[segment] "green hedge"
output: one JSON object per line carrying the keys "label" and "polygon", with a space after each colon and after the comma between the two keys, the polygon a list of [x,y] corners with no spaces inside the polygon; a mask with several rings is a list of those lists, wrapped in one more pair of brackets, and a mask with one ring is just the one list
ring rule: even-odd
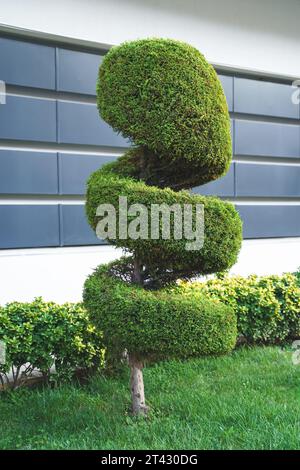
{"label": "green hedge", "polygon": [[179,286],[158,291],[146,290],[109,276],[107,266],[101,266],[86,281],[84,295],[86,304],[92,315],[91,320],[81,303],[60,305],[37,298],[31,303],[12,302],[0,308],[0,340],[7,344],[6,364],[0,364],[0,380],[6,381],[5,376],[13,365],[15,374],[21,366],[27,365],[27,374],[21,378],[24,383],[34,370],[38,370],[48,377],[50,368],[54,363],[58,373],[54,376],[59,380],[70,379],[78,368],[89,369],[104,366],[104,346],[115,358],[125,349],[133,348],[147,354],[148,358],[190,357],[205,354],[219,354],[229,351],[236,343],[236,316],[238,335],[250,343],[280,343],[300,336],[300,273],[259,277],[253,275],[246,278],[240,276],[211,279],[204,282],[181,282]]}
{"label": "green hedge", "polygon": [[[6,364],[0,364],[0,380],[5,384],[9,372],[13,366],[14,380],[10,383],[12,387],[16,386],[20,379],[25,383],[34,371],[38,371],[48,378],[50,368],[55,364],[56,370],[55,380],[63,380],[71,378],[77,369],[88,369],[100,366],[103,360],[103,353],[102,336],[90,322],[86,311],[81,304],[70,304],[58,305],[52,302],[44,302],[40,297],[30,303],[12,302],[0,308],[0,340],[6,344]],[[21,367],[23,372],[21,377]]]}
{"label": "green hedge", "polygon": [[190,295],[191,290],[200,300],[203,296],[216,299],[233,308],[237,316],[238,334],[250,343],[258,342],[265,343],[277,343],[300,336],[300,290],[299,273],[279,276],[273,275],[260,277],[253,275],[245,278],[240,276],[212,279],[205,282],[182,283],[179,289],[182,294]]}
{"label": "green hedge", "polygon": [[236,319],[233,309],[214,299],[199,299],[194,295],[183,295],[175,293],[170,294],[170,289],[148,290],[137,285],[129,284],[109,274],[109,270],[114,264],[106,266],[101,266],[86,280],[84,290],[84,302],[90,314],[91,319],[99,330],[103,332],[103,342],[109,351],[118,352],[125,350],[148,361],[160,359],[177,358],[185,358],[202,355],[221,354],[228,352],[233,348],[236,342]]}

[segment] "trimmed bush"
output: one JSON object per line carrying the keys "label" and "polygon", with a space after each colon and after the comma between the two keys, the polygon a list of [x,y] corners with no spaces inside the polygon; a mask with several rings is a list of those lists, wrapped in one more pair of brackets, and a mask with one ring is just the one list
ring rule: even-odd
{"label": "trimmed bush", "polygon": [[204,298],[200,300],[194,295],[183,295],[169,291],[168,289],[148,290],[136,285],[131,285],[109,274],[109,268],[114,264],[99,267],[86,281],[84,292],[84,300],[93,321],[103,333],[103,340],[108,349],[116,353],[126,349],[129,355],[133,353],[141,359],[154,360],[176,358],[185,358],[202,355],[219,354],[228,353],[236,344],[236,318],[233,310],[217,300]]}
{"label": "trimmed bush", "polygon": [[86,311],[81,304],[70,304],[58,305],[52,302],[44,302],[41,298],[37,298],[31,303],[12,302],[0,308],[0,340],[6,344],[6,364],[0,364],[0,382],[4,385],[7,381],[8,373],[13,369],[13,379],[8,385],[13,388],[25,382],[31,377],[33,372],[38,371],[48,378],[51,366],[55,365],[56,371],[55,379],[58,381],[71,379],[77,369],[89,369],[99,367],[103,360],[102,336],[91,323]]}
{"label": "trimmed bush", "polygon": [[[107,233],[107,238],[112,244],[124,248],[135,255],[156,280],[158,276],[162,285],[170,280],[173,271],[173,279],[191,277],[200,273],[207,274],[228,269],[236,262],[242,239],[242,223],[233,205],[215,198],[192,195],[185,191],[178,191],[215,179],[227,171],[231,158],[230,121],[225,96],[215,71],[198,50],[184,43],[163,39],[149,39],[130,42],[112,48],[105,57],[100,67],[97,88],[97,100],[100,114],[113,128],[134,141],[135,146],[116,162],[106,165],[91,175],[87,185],[86,212],[89,223],[94,230],[103,217],[96,214],[99,204],[111,204],[116,210],[116,234]],[[179,204],[204,205],[205,235],[203,249],[196,251],[186,251],[186,239],[164,239],[161,232],[157,239],[125,238],[119,234],[119,196],[126,196],[128,205],[139,203],[150,209],[152,204]],[[151,230],[150,216],[148,222],[148,234]],[[175,220],[171,218],[171,233]],[[127,221],[127,227],[132,219],[129,215]]]}
{"label": "trimmed bush", "polygon": [[[97,207],[101,204],[111,203],[116,210],[116,237],[109,236],[110,242],[116,246],[125,248],[132,252],[146,265],[151,272],[173,269],[176,278],[181,277],[190,277],[198,273],[207,274],[225,270],[236,262],[242,239],[240,218],[233,205],[214,197],[192,195],[186,191],[176,192],[168,188],[162,189],[147,185],[142,181],[135,181],[130,178],[119,177],[102,168],[92,174],[88,182],[86,209],[88,220],[92,228],[96,231],[97,223],[102,218],[96,215]],[[120,238],[119,233],[119,195],[126,196],[128,205],[129,206],[137,202],[146,206],[150,215],[151,204],[166,204],[170,207],[174,204],[188,204],[193,205],[200,204],[204,205],[204,216],[205,230],[204,245],[202,250],[186,251],[186,239],[176,240],[172,238],[164,240],[161,233],[158,239],[144,239]],[[148,217],[148,233],[151,234],[151,218]],[[174,219],[171,218],[171,234],[174,230]],[[126,224],[130,223],[131,219],[129,215]]]}
{"label": "trimmed bush", "polygon": [[276,275],[260,277],[252,275],[246,278],[240,276],[212,279],[205,282],[181,283],[180,292],[189,296],[191,292],[201,300],[203,296],[216,299],[233,308],[237,316],[238,334],[250,343],[277,343],[300,336],[300,286],[296,275],[287,273],[281,276]]}
{"label": "trimmed bush", "polygon": [[[116,130],[132,140],[133,146],[116,162],[106,165],[90,176],[87,187],[86,210],[89,223],[96,232],[131,255],[107,266],[101,267],[85,282],[84,301],[94,322],[103,333],[104,344],[111,350],[127,349],[131,371],[132,410],[134,414],[146,413],[142,370],[144,361],[161,358],[184,357],[206,354],[221,354],[229,351],[235,344],[236,327],[233,311],[212,300],[204,300],[199,305],[192,294],[188,299],[166,289],[179,278],[189,279],[196,275],[228,269],[235,263],[241,245],[242,223],[233,205],[215,198],[192,195],[187,190],[197,184],[203,184],[222,176],[229,168],[231,157],[230,121],[225,96],[215,71],[198,50],[181,42],[163,39],[146,39],[123,44],[109,50],[100,67],[97,89],[97,102],[101,117]],[[204,209],[204,246],[189,251],[186,244],[191,241],[191,233],[196,234],[195,239],[203,238],[203,219],[199,214],[200,207]],[[168,209],[168,235],[164,230],[165,218],[151,219],[153,207],[159,211]],[[190,209],[191,232],[186,231],[185,209]],[[119,209],[120,196],[125,199],[132,212]],[[134,237],[125,234],[134,225]]]}
{"label": "trimmed bush", "polygon": [[[139,149],[128,153],[129,163],[137,153],[139,162],[146,149],[146,158],[152,168],[159,168],[155,182],[159,187],[158,180],[164,176],[160,167],[172,162],[176,164],[166,171],[170,179],[167,186],[172,187],[172,180],[186,181],[185,188],[213,180],[226,173],[230,165],[232,150],[230,132],[230,123],[226,101],[221,84],[214,69],[197,49],[187,44],[177,41],[165,39],[145,39],[130,42],[111,48],[104,58],[100,69],[97,87],[97,102],[101,117],[116,130],[133,140]],[[132,171],[136,170],[135,164]]]}

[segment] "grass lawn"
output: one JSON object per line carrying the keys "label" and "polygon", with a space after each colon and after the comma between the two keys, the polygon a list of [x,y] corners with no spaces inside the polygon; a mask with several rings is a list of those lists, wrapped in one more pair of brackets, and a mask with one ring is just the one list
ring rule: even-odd
{"label": "grass lawn", "polygon": [[146,397],[153,410],[147,419],[134,419],[128,414],[129,398],[127,370],[120,378],[95,377],[87,387],[67,386],[55,389],[22,390],[12,394],[0,396],[0,410],[1,422],[0,449],[238,449],[300,449],[300,366],[293,365],[290,351],[283,352],[274,347],[251,349],[240,349],[226,357],[198,359],[184,363],[174,361],[147,368],[145,374]]}

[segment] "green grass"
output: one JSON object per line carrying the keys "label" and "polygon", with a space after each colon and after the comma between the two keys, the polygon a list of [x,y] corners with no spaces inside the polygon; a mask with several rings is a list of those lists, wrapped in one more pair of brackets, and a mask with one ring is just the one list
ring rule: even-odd
{"label": "green grass", "polygon": [[148,419],[135,419],[128,414],[129,398],[127,370],[120,378],[95,377],[87,387],[67,386],[55,389],[25,390],[0,396],[0,410],[1,422],[0,449],[216,449],[300,449],[300,366],[292,365],[291,352],[269,347],[269,348],[240,349],[225,357],[200,359],[186,362],[169,362],[145,369],[145,383],[148,403],[153,408]]}

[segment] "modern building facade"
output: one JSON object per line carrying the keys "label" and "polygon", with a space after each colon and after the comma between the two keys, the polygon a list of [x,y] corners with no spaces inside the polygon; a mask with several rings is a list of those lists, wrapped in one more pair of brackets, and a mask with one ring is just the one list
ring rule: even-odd
{"label": "modern building facade", "polygon": [[103,56],[112,45],[128,40],[145,37],[166,37],[186,41],[198,48],[214,66],[221,80],[227,100],[232,122],[233,162],[227,175],[215,182],[193,189],[197,193],[217,196],[234,202],[244,222],[244,242],[238,263],[232,269],[233,273],[248,274],[253,273],[262,274],[296,270],[300,263],[300,101],[296,80],[300,77],[300,40],[299,29],[300,3],[296,0],[211,1],[173,0],[66,0],[47,2],[13,0],[6,2],[0,0],[1,11],[0,40],[0,79],[6,88],[5,98],[0,105],[0,304],[12,300],[29,300],[38,295],[60,302],[80,299],[84,278],[98,265],[120,255],[119,251],[97,239],[85,221],[84,206],[85,182],[89,174],[97,168],[121,155],[130,144],[99,118],[95,102],[95,86],[98,68]]}

